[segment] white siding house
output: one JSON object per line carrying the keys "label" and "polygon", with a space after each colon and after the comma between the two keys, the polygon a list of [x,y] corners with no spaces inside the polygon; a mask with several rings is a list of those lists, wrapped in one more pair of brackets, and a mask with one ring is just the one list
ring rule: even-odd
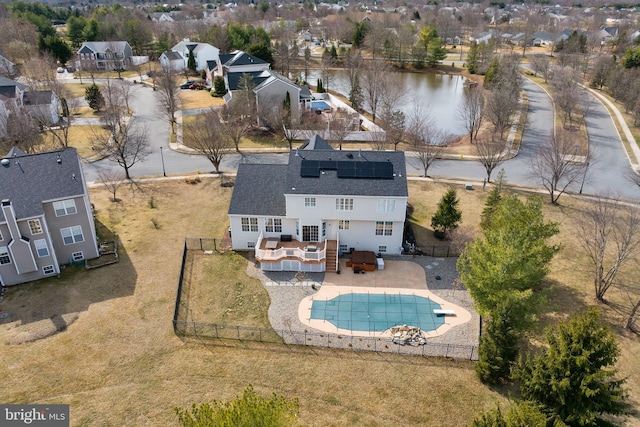
{"label": "white siding house", "polygon": [[339,254],[353,250],[362,250],[385,254],[399,254],[402,250],[404,225],[408,195],[404,152],[334,150],[317,135],[298,150],[291,152],[287,165],[243,164],[239,166],[229,211],[232,246],[234,250],[254,250],[263,270],[290,271],[336,271]]}
{"label": "white siding house", "polygon": [[[219,59],[219,49],[207,43],[191,42],[189,38],[186,38],[171,48],[171,51],[177,53],[182,59],[182,65],[181,69],[187,68],[188,64],[188,59],[190,52],[194,57],[197,71],[199,71],[207,68],[207,61]],[[169,60],[174,61],[173,57]],[[177,66],[172,64],[175,68]]]}

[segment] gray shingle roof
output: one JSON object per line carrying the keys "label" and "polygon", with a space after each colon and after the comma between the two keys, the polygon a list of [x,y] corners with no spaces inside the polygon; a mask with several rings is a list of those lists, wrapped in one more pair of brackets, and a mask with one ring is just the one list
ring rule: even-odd
{"label": "gray shingle roof", "polygon": [[[305,194],[359,196],[374,196],[407,197],[408,193],[406,175],[406,166],[404,152],[400,151],[370,151],[314,149],[316,150],[303,150],[291,152],[289,156],[289,167],[287,173],[286,194]],[[326,170],[317,177],[302,177],[300,173],[302,160],[325,160],[355,162],[390,162],[393,166],[393,179],[339,178],[338,178],[336,170]]]}
{"label": "gray shingle roof", "polygon": [[[305,144],[306,149],[290,152],[288,165],[242,164],[238,168],[236,180],[228,214],[237,215],[261,215],[282,216],[286,215],[285,194],[312,195],[330,195],[388,197],[408,197],[405,156],[403,151],[377,151],[333,150],[317,135]],[[326,160],[350,162],[390,162],[393,166],[394,177],[390,179],[339,178],[336,170],[326,170],[317,177],[302,177],[300,173],[302,160]]]}
{"label": "gray shingle roof", "polygon": [[241,163],[238,168],[232,196],[228,213],[232,215],[256,215],[285,216],[286,211],[284,191],[286,187],[285,178],[288,166],[280,164],[247,164]]}
{"label": "gray shingle roof", "polygon": [[[17,150],[10,153],[12,157],[7,157],[8,165],[0,164],[0,200],[9,199],[13,205],[17,218],[27,218],[43,214],[42,201],[55,199],[72,197],[84,194],[84,187],[82,171],[76,149],[72,148],[62,150],[27,155]],[[4,220],[3,216],[0,212],[0,219]],[[57,162],[60,155],[60,163]]]}
{"label": "gray shingle roof", "polygon": [[[229,59],[222,64],[228,66],[236,66],[256,64],[261,64],[268,65],[268,62],[254,56],[241,51],[235,54]],[[222,62],[222,55],[220,55],[221,59]]]}
{"label": "gray shingle roof", "polygon": [[125,51],[125,50],[128,45],[127,41],[88,41],[83,43],[83,45],[79,51],[79,53],[103,53],[107,51],[111,51],[120,53]]}
{"label": "gray shingle roof", "polygon": [[23,98],[23,105],[46,105],[51,104],[52,100],[52,90],[43,90],[41,91],[28,91],[24,93]]}
{"label": "gray shingle roof", "polygon": [[234,91],[240,89],[240,85],[241,77],[245,74],[249,74],[252,78],[252,83],[254,89],[265,80],[268,78],[268,75],[262,77],[263,71],[257,71],[255,72],[248,72],[240,73],[242,72],[227,73],[228,90]]}
{"label": "gray shingle roof", "polygon": [[183,60],[182,56],[179,52],[173,51],[166,51],[162,54],[170,61],[179,60]]}

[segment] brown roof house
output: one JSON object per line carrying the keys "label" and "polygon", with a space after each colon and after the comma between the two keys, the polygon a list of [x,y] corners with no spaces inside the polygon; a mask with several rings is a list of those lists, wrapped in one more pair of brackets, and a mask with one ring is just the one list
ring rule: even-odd
{"label": "brown roof house", "polygon": [[88,193],[77,151],[73,148],[43,153],[27,154],[14,147],[0,162],[0,283],[4,286],[14,285],[58,274],[60,270],[60,265],[98,257],[99,253],[96,238],[96,232]]}

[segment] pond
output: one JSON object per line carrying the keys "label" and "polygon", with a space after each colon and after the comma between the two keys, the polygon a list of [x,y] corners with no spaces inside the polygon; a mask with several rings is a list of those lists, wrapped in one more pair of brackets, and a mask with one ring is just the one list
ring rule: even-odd
{"label": "pond", "polygon": [[[402,83],[406,93],[399,104],[398,109],[404,112],[408,119],[416,110],[416,106],[421,104],[421,111],[427,111],[433,122],[440,130],[452,135],[461,135],[465,133],[457,117],[458,106],[463,99],[465,78],[459,75],[451,75],[428,73],[394,72],[394,76]],[[335,70],[330,72],[329,89],[338,92],[347,97],[349,96],[349,85],[347,72],[343,70]],[[308,82],[315,86],[321,74],[320,70],[310,70]],[[323,82],[326,89],[326,82]]]}

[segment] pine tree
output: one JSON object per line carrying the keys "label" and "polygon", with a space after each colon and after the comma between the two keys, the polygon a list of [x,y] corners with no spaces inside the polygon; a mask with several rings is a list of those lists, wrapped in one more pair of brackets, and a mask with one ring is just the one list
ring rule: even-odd
{"label": "pine tree", "polygon": [[511,367],[515,362],[518,355],[518,342],[521,334],[513,328],[513,324],[508,307],[501,306],[492,314],[485,330],[480,338],[479,359],[475,366],[476,372],[479,378],[483,383],[496,384],[502,383],[510,378]]}
{"label": "pine tree", "polygon": [[457,192],[454,188],[450,188],[442,197],[438,205],[438,208],[431,221],[431,226],[433,227],[435,236],[441,238],[447,237],[446,236],[447,231],[456,228],[461,220],[462,213],[457,208],[459,201],[457,196]]}
{"label": "pine tree", "polygon": [[191,50],[188,52],[187,67],[187,68],[195,72],[196,70],[196,63],[195,58],[192,51]]}
{"label": "pine tree", "polygon": [[573,317],[569,321],[560,323],[556,329],[547,331],[548,347],[538,356],[530,357],[522,361],[516,375],[521,383],[520,389],[524,398],[540,403],[555,419],[571,426],[599,425],[600,416],[605,414],[622,415],[628,411],[627,392],[623,387],[625,381],[615,378],[617,372],[614,366],[620,353],[615,337],[604,324],[600,322],[597,310],[592,308],[587,313]]}
{"label": "pine tree", "polygon": [[479,48],[478,44],[475,40],[471,42],[469,50],[467,57],[466,65],[468,70],[470,74],[476,74],[478,71],[478,64]]}
{"label": "pine tree", "polygon": [[85,98],[90,108],[95,111],[99,111],[105,104],[104,98],[98,86],[95,83],[85,88]]}
{"label": "pine tree", "polygon": [[317,84],[316,92],[319,93],[323,93],[325,92],[323,87],[322,80],[323,79],[318,79]]}
{"label": "pine tree", "polygon": [[491,217],[495,210],[496,210],[497,206],[501,199],[501,186],[494,186],[489,194],[485,203],[485,206],[481,214],[481,218],[480,225],[483,230],[489,227],[491,223]]}

